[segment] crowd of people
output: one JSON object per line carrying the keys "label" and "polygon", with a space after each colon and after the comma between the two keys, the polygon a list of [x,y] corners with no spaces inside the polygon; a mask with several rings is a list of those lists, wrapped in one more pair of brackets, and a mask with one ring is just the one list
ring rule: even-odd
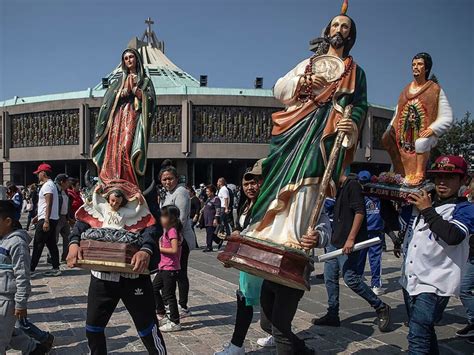
{"label": "crowd of people", "polygon": [[[467,311],[467,325],[455,334],[474,344],[474,240],[474,211],[472,185],[467,174],[467,164],[461,157],[439,157],[429,172],[436,187],[432,192],[422,191],[410,195],[408,204],[396,204],[363,194],[363,185],[371,181],[372,175],[369,171],[342,175],[335,198],[328,198],[316,229],[303,236],[301,243],[306,249],[325,248],[325,253],[342,248],[342,255],[325,262],[323,276],[328,298],[327,315],[311,320],[315,326],[340,327],[339,278],[375,310],[377,326],[383,333],[391,330],[391,307],[378,297],[383,294],[382,265],[383,244],[386,234],[392,238],[396,257],[403,255],[401,283],[407,312],[409,351],[414,354],[439,354],[435,328],[451,296],[459,296]],[[188,265],[190,252],[198,248],[195,228],[205,229],[206,243],[202,250],[208,252],[221,249],[227,238],[244,232],[251,222],[253,205],[258,197],[264,177],[261,159],[244,174],[238,187],[228,185],[222,176],[215,185],[187,186],[171,162],[165,162],[158,176],[159,186],[146,200],[158,223],[145,237],[140,250],[143,254],[131,262],[141,270],[148,268],[155,274],[152,282],[149,276],[130,276],[93,271],[89,293],[86,333],[92,354],[106,354],[104,329],[119,300],[123,300],[149,353],[164,353],[166,348],[160,332],[174,332],[182,330],[181,319],[190,316]],[[61,263],[67,262],[71,266],[80,258],[79,243],[81,235],[91,227],[75,220],[75,214],[83,204],[85,195],[78,180],[63,173],[57,174],[54,180],[51,166],[43,162],[35,172],[39,181],[22,190],[12,183],[7,184],[7,201],[0,201],[0,283],[6,284],[0,293],[0,353],[9,347],[27,354],[45,354],[52,348],[54,336],[36,328],[27,318],[27,304],[30,291],[30,279],[39,276],[36,270],[45,245],[49,251],[47,261],[53,267],[43,275],[54,277],[61,276]],[[315,354],[292,330],[292,321],[304,292],[240,271],[235,322],[232,338],[216,355],[245,355],[244,343],[256,307],[260,307],[260,325],[269,336],[257,340],[261,347],[276,347],[278,354]],[[112,209],[122,208],[124,199],[119,191],[113,191],[106,197]],[[125,293],[137,289],[148,295],[151,310]],[[355,244],[376,237],[382,242],[360,251],[354,251]],[[156,313],[159,330],[146,332],[139,331],[153,324]],[[370,265],[370,286],[364,282],[367,257]],[[28,215],[24,230],[20,224],[22,212]],[[115,277],[114,291],[106,290]],[[33,238],[26,232],[34,228]],[[61,237],[63,250],[57,249]],[[148,253],[160,257],[150,260]]]}

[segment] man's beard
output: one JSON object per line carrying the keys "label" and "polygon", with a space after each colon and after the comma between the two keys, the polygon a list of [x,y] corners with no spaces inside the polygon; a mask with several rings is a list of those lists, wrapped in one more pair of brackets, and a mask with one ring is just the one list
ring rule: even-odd
{"label": "man's beard", "polygon": [[345,45],[347,41],[347,39],[344,39],[344,38],[340,32],[339,32],[334,35],[330,37],[329,38],[329,42],[331,46],[335,49],[339,49]]}

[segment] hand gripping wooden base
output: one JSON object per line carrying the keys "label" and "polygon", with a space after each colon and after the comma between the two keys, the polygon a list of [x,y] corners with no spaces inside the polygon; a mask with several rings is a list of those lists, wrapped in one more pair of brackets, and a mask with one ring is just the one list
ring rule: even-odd
{"label": "hand gripping wooden base", "polygon": [[[133,267],[131,264],[131,260],[134,254],[138,251],[138,247],[123,243],[117,243],[89,240],[82,240],[80,244],[83,259],[77,261],[76,266],[84,269],[88,269],[98,271],[129,273],[137,274],[137,272],[133,271]],[[149,274],[149,270],[147,270],[141,274]]]}
{"label": "hand gripping wooden base", "polygon": [[219,254],[217,258],[227,267],[233,267],[237,269],[279,284],[293,288],[308,291],[310,290],[310,276],[313,266],[310,258],[304,252],[272,243],[247,237],[238,237],[232,236],[228,240],[224,251]]}

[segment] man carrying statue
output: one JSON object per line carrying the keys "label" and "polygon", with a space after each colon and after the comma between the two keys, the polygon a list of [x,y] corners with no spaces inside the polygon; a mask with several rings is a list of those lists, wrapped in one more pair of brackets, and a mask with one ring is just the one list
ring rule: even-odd
{"label": "man carrying statue", "polygon": [[[274,96],[286,105],[286,110],[272,114],[273,128],[269,154],[262,164],[264,182],[253,208],[249,227],[241,232],[242,243],[261,243],[261,255],[255,258],[270,264],[286,255],[310,250],[316,247],[324,247],[331,236],[330,220],[323,209],[320,214],[314,212],[320,204],[318,197],[321,188],[324,195],[335,196],[336,188],[342,173],[353,160],[361,126],[366,115],[368,106],[365,74],[349,54],[356,40],[356,26],[354,21],[346,15],[347,2],[345,0],[341,14],[333,18],[324,30],[323,37],[318,39],[315,54],[300,63],[277,82],[274,88]],[[290,287],[292,284],[273,275],[266,275],[261,289],[262,327],[273,334],[278,354],[313,354],[314,350],[307,347],[304,342],[292,332],[291,323],[304,292],[303,287]],[[280,263],[281,278],[293,267],[291,262]],[[275,257],[264,253],[270,246],[275,252]],[[238,268],[233,258],[229,264]],[[283,256],[274,250],[285,250]],[[227,245],[225,253],[232,248]],[[352,251],[353,246],[344,249]],[[226,258],[222,257],[222,261],[226,264]],[[367,292],[372,292],[367,285]]]}
{"label": "man carrying statue", "polygon": [[107,354],[105,329],[120,300],[126,307],[149,354],[164,355],[167,351],[156,314],[151,279],[148,272],[158,267],[159,249],[155,239],[157,235],[156,214],[152,213],[145,198],[147,193],[141,191],[140,184],[146,169],[148,136],[156,100],[152,81],[146,74],[140,53],[135,48],[128,48],[121,54],[121,74],[113,79],[105,94],[95,127],[95,140],[92,151],[93,158],[98,174],[98,182],[92,189],[91,195],[75,214],[77,220],[71,235],[67,260],[69,268],[76,266],[92,269],[89,287],[87,305],[86,334],[90,351],[94,355]]}

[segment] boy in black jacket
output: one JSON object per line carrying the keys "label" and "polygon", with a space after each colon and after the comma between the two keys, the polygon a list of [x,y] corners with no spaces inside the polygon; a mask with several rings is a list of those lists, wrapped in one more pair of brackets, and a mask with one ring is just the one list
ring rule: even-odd
{"label": "boy in black jacket", "polygon": [[[106,341],[104,331],[107,324],[119,301],[122,301],[132,317],[138,332],[149,354],[166,354],[166,349],[164,341],[159,329],[158,321],[156,316],[152,285],[150,276],[126,273],[104,272],[92,271],[88,295],[86,333],[91,354],[96,355],[107,354]],[[136,272],[142,272],[151,265],[157,265],[156,259],[150,263],[150,259],[154,256],[159,256],[159,251],[154,238],[157,226],[152,226],[140,231],[143,241],[138,252],[134,255],[131,262]],[[74,267],[78,259],[82,259],[82,254],[80,246],[81,234],[91,227],[86,223],[77,220],[70,238],[69,251],[67,259],[68,267]]]}

